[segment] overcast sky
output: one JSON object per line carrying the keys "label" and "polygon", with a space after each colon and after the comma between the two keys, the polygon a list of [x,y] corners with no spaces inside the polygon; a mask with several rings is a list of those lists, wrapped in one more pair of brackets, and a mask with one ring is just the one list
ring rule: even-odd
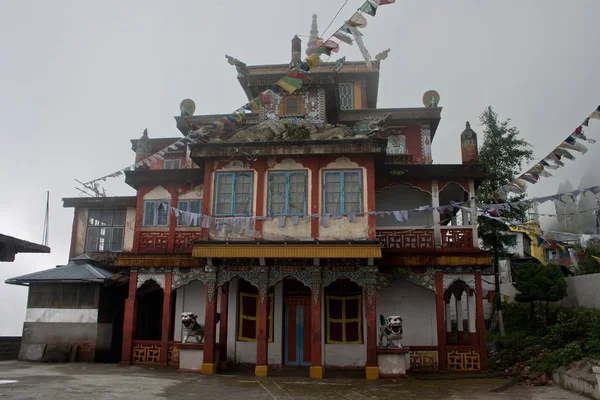
{"label": "overcast sky", "polygon": [[[197,114],[231,112],[247,102],[232,67],[225,62],[226,53],[250,65],[290,62],[290,42],[294,34],[309,35],[312,13],[318,13],[321,35],[344,0],[205,0],[164,2],[159,0],[127,1],[58,1],[3,0],[0,5],[0,154],[1,160],[0,232],[35,242],[41,242],[46,191],[50,190],[50,255],[17,254],[16,262],[0,264],[0,280],[67,263],[73,210],[62,208],[61,197],[77,197],[74,179],[87,181],[125,167],[134,160],[129,139],[138,138],[146,127],[151,137],[178,137],[174,117],[183,98],[195,99]],[[391,47],[389,58],[382,63],[378,107],[420,107],[424,91],[435,88],[441,95],[442,117],[432,148],[435,163],[460,163],[459,136],[467,119],[479,133],[478,115],[491,104],[502,118],[510,117],[541,158],[554,148],[600,103],[600,36],[597,31],[600,8],[599,0],[548,1],[514,0],[497,1],[465,0],[398,0],[396,4],[380,7],[363,31],[365,43],[372,55]],[[0,284],[0,335],[20,335],[25,312],[27,288]],[[559,182],[569,175],[576,186],[579,176],[594,163],[599,171],[600,122],[592,120],[588,132],[599,142],[553,178],[544,180],[529,191],[533,196],[554,193]],[[350,0],[325,36],[331,34],[362,4],[360,0]],[[109,195],[131,195],[135,192],[118,177],[105,185]],[[342,44],[340,55],[352,60],[362,59],[357,48]],[[308,37],[302,37],[304,51]]]}

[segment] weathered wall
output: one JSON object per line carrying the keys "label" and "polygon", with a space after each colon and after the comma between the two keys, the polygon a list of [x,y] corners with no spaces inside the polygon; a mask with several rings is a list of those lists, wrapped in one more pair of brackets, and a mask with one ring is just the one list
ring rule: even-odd
{"label": "weathered wall", "polygon": [[559,303],[562,305],[568,307],[576,307],[578,306],[592,308],[600,308],[600,295],[598,291],[600,287],[600,273],[593,274],[570,277],[566,279],[568,285],[567,292],[567,296]]}
{"label": "weathered wall", "polygon": [[[384,188],[376,193],[375,198],[376,205],[375,208],[378,211],[392,211],[412,209],[425,205],[431,205],[431,194],[405,184],[394,184],[394,185]],[[376,220],[376,225],[378,229],[402,227],[420,227],[433,225],[433,216],[432,212],[410,212],[408,222],[399,222],[394,215],[378,216]]]}
{"label": "weathered wall", "polygon": [[77,361],[94,361],[95,351],[98,334],[98,323],[58,322],[25,322],[24,325],[19,360],[27,359],[31,361],[39,361],[43,355],[43,352],[38,360],[24,357],[32,348],[36,348],[41,345],[54,344],[78,344]]}
{"label": "weathered wall", "polygon": [[21,337],[12,337],[6,336],[4,337],[0,337],[0,361],[13,360],[17,360],[21,343]]}
{"label": "weathered wall", "polygon": [[438,343],[437,335],[436,312],[435,293],[422,287],[406,281],[396,283],[392,286],[378,291],[377,296],[377,315],[378,333],[380,328],[379,315],[388,316],[395,315],[400,316],[403,320],[403,337],[402,342],[403,346],[436,346]]}

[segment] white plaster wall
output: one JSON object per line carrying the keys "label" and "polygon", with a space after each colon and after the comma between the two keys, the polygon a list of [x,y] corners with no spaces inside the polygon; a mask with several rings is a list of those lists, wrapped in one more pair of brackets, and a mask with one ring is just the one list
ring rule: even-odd
{"label": "white plaster wall", "polygon": [[274,220],[264,220],[263,224],[262,233],[264,238],[274,240],[288,238],[295,238],[300,240],[307,239],[311,239],[311,228],[310,217],[299,217],[298,225],[293,225],[291,216],[286,218],[286,223],[284,227],[279,227],[278,222],[278,217],[274,217]]}
{"label": "white plaster wall", "polygon": [[324,366],[335,367],[346,367],[353,368],[364,367],[366,363],[366,341],[367,330],[365,321],[366,309],[366,301],[363,289],[362,298],[362,316],[363,320],[362,324],[363,344],[326,344],[326,310],[325,306],[326,302],[324,297],[322,303],[322,340],[323,358],[322,362]]}
{"label": "white plaster wall", "polygon": [[25,322],[65,323],[96,323],[98,320],[98,309],[75,309],[41,308],[27,308],[26,313]]}
{"label": "white plaster wall", "polygon": [[[197,320],[201,325],[205,325],[206,305],[206,286],[203,282],[197,281],[193,281],[188,284],[181,287],[176,290],[176,296],[175,317],[173,331],[174,332],[173,336],[175,341],[180,341],[183,339],[183,335],[181,321],[181,312],[192,312],[199,316]],[[217,294],[217,312],[220,312],[220,293]],[[219,324],[217,324],[216,331],[216,342],[219,342]]]}
{"label": "white plaster wall", "polygon": [[132,207],[126,208],[126,216],[125,231],[123,248],[123,252],[131,252],[133,247],[133,242],[135,227],[136,212],[136,208]]}
{"label": "white plaster wall", "polygon": [[[375,194],[375,207],[376,211],[395,211],[412,209],[427,205],[431,205],[431,195],[418,189],[406,184],[397,184],[383,189]],[[392,215],[376,216],[376,227],[379,229],[385,228],[408,227],[423,227],[433,225],[433,216],[432,212],[409,212],[408,221],[401,223]]]}
{"label": "white plaster wall", "polygon": [[435,293],[422,287],[406,281],[402,281],[394,284],[394,285],[378,291],[377,296],[377,332],[379,332],[380,325],[379,316],[382,315],[385,317],[392,315],[399,315],[403,320],[403,335],[402,344],[405,346],[434,346],[438,344],[437,332],[436,313]]}
{"label": "white plaster wall", "polygon": [[[283,335],[283,285],[281,282],[275,285],[274,302],[274,330],[273,334],[274,340],[268,344],[268,363],[271,365],[282,365]],[[233,360],[235,363],[246,364],[256,364],[256,355],[257,343],[253,342],[237,341],[238,325],[238,306],[239,298],[237,290],[239,286],[236,285],[235,300],[235,322],[229,325],[235,327],[235,330],[229,329],[228,336],[228,360],[232,352],[229,345],[231,336],[235,339],[235,346]],[[233,310],[230,302],[229,310],[230,316]],[[228,321],[232,322],[231,317]],[[230,301],[233,299],[230,296]]]}
{"label": "white plaster wall", "polygon": [[84,253],[85,246],[85,242],[87,230],[87,224],[89,209],[87,208],[80,208],[78,214],[76,232],[76,239],[74,255],[75,257]]}

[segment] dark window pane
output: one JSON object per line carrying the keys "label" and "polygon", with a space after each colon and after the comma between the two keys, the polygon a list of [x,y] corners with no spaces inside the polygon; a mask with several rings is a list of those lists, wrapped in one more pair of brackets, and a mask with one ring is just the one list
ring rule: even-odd
{"label": "dark window pane", "polygon": [[104,211],[102,212],[101,221],[101,225],[104,226],[112,226],[113,222],[113,212],[111,211]]}
{"label": "dark window pane", "polygon": [[343,325],[342,323],[330,322],[329,325],[329,339],[332,341],[342,342],[343,340],[343,334],[342,336],[343,329]]}
{"label": "dark window pane", "polygon": [[116,227],[112,229],[112,240],[111,245],[109,250],[115,252],[119,252],[123,250],[124,232],[124,228],[118,227]]}
{"label": "dark window pane", "polygon": [[98,251],[110,251],[109,247],[111,242],[112,232],[112,228],[108,228],[102,227],[101,226],[100,231],[98,249]]}
{"label": "dark window pane", "polygon": [[115,210],[113,214],[113,226],[125,226],[126,212],[125,210]]}
{"label": "dark window pane", "polygon": [[92,226],[96,226],[100,225],[101,211],[97,210],[91,210],[93,211],[89,211],[88,220],[88,225]]}
{"label": "dark window pane", "polygon": [[160,226],[166,226],[168,223],[168,203],[166,202],[161,202],[158,206],[158,213],[157,220],[158,218],[157,225]]}
{"label": "dark window pane", "polygon": [[85,251],[88,252],[94,252],[98,251],[98,244],[99,232],[100,228],[92,226],[93,227],[88,227],[85,247]]}
{"label": "dark window pane", "polygon": [[155,225],[154,216],[156,204],[154,201],[147,201],[146,203],[145,201],[144,217],[144,221],[143,225],[146,226],[153,226]]}
{"label": "dark window pane", "polygon": [[357,318],[360,314],[360,301],[356,299],[346,299],[345,310],[346,313],[345,318],[348,319],[353,319]]}
{"label": "dark window pane", "polygon": [[253,320],[243,319],[242,323],[241,332],[241,337],[248,339],[256,339],[256,335],[257,327],[256,321]]}
{"label": "dark window pane", "polygon": [[345,324],[346,336],[346,342],[354,342],[359,341],[360,337],[359,328],[359,323],[357,322],[348,322]]}
{"label": "dark window pane", "polygon": [[331,297],[328,301],[329,309],[329,318],[334,319],[341,319],[343,318],[342,309],[342,300],[336,299],[331,299]]}

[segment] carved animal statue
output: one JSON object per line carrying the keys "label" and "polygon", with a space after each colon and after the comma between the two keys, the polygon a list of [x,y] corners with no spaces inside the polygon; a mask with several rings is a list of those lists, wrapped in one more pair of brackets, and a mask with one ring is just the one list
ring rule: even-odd
{"label": "carved animal statue", "polygon": [[390,114],[388,113],[383,117],[368,119],[363,121],[357,122],[353,128],[354,133],[358,135],[360,134],[365,135],[369,135],[374,132],[383,130],[383,126],[388,118],[389,118]]}
{"label": "carved animal statue", "polygon": [[[382,315],[380,315],[380,322],[382,326],[380,327],[379,340],[379,347],[393,347],[402,348],[402,344],[401,342],[402,338],[403,330],[402,318],[398,316],[389,316],[386,318]],[[384,346],[384,337],[386,340]]]}
{"label": "carved animal statue", "polygon": [[183,343],[187,343],[190,337],[194,337],[198,343],[202,343],[204,338],[204,327],[197,322],[198,315],[190,312],[183,312],[181,316],[184,336],[182,342]]}

